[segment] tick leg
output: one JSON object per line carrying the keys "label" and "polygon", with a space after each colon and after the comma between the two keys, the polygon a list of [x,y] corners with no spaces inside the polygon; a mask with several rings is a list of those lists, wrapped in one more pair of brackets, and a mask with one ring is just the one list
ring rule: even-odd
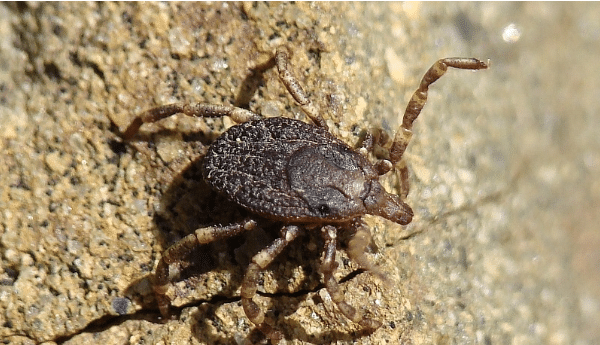
{"label": "tick leg", "polygon": [[[387,143],[389,138],[385,132],[380,129],[375,129],[377,130],[368,131],[365,135],[359,148],[358,149],[360,153],[366,156],[370,152],[374,152],[375,146],[383,146]],[[379,175],[383,175],[390,171],[394,167],[388,159],[380,159],[375,164],[375,168],[378,174]]]}
{"label": "tick leg", "polygon": [[397,164],[397,168],[396,168],[399,173],[400,183],[400,192],[401,198],[402,200],[406,200],[409,190],[410,185],[409,184],[409,175],[408,168],[404,160],[402,160]]}
{"label": "tick leg", "polygon": [[321,268],[323,275],[326,289],[333,301],[344,316],[363,327],[370,329],[375,329],[381,326],[380,322],[363,316],[360,312],[346,302],[337,282],[334,277],[333,273],[337,267],[335,259],[337,229],[333,226],[329,225],[322,228],[322,232],[325,240],[325,252]]}
{"label": "tick leg", "polygon": [[327,124],[319,114],[319,110],[315,106],[310,100],[295,76],[291,72],[288,66],[289,58],[289,52],[286,47],[280,46],[276,52],[276,64],[280,79],[288,91],[300,106],[304,113],[317,125],[326,129],[328,128]]}
{"label": "tick leg", "polygon": [[383,281],[387,281],[387,278],[383,272],[375,265],[371,262],[365,254],[367,247],[372,243],[372,237],[369,229],[363,221],[358,221],[354,226],[356,231],[351,239],[348,243],[347,253],[351,260],[357,263],[362,268],[378,276]]}
{"label": "tick leg", "polygon": [[436,61],[426,73],[422,79],[420,85],[413,95],[406,108],[403,118],[402,124],[396,133],[394,139],[390,152],[390,160],[394,166],[401,158],[412,136],[412,126],[414,121],[420,113],[427,100],[428,87],[443,75],[444,75],[448,67],[460,69],[476,70],[488,68],[488,64],[473,58],[447,58]]}
{"label": "tick leg", "polygon": [[176,103],[152,108],[138,115],[126,129],[122,136],[123,139],[127,140],[133,137],[138,131],[142,124],[155,122],[173,115],[180,113],[194,117],[219,117],[228,116],[237,123],[241,123],[247,121],[261,118],[260,116],[248,110],[231,106],[200,103],[186,104],[188,103]]}
{"label": "tick leg", "polygon": [[259,277],[259,272],[265,269],[282,251],[285,247],[299,235],[300,230],[298,226],[291,225],[289,226],[284,226],[281,231],[281,237],[275,240],[270,246],[256,254],[252,259],[241,286],[241,299],[243,308],[246,315],[257,327],[261,331],[273,342],[275,343],[282,339],[283,335],[264,321],[264,313],[252,299],[257,290]]}
{"label": "tick leg", "polygon": [[188,254],[195,248],[200,245],[209,243],[219,239],[234,236],[244,231],[255,229],[258,224],[252,220],[243,220],[245,221],[222,227],[207,227],[198,229],[192,234],[185,237],[168,248],[163,254],[157,266],[155,276],[154,289],[159,309],[163,317],[168,318],[170,315],[170,300],[166,295],[170,283],[173,277],[177,276],[179,272],[179,267],[170,270],[170,265],[181,263]]}
{"label": "tick leg", "polygon": [[365,150],[365,155],[367,151],[368,152],[374,152],[375,146],[384,146],[389,140],[389,136],[383,129],[379,128],[373,128],[365,132],[364,138],[359,148],[361,150]]}
{"label": "tick leg", "polygon": [[363,155],[365,155],[370,152],[374,152],[373,151],[375,144],[375,136],[372,132],[367,132],[364,137],[360,146],[358,149],[360,150]]}

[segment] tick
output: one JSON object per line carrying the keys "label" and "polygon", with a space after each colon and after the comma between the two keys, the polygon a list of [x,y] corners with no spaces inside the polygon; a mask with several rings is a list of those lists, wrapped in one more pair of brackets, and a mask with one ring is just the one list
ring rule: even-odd
{"label": "tick", "polygon": [[[280,80],[312,123],[282,117],[264,118],[248,110],[224,105],[176,103],[152,108],[137,116],[122,135],[125,140],[135,135],[142,124],[154,122],[178,113],[196,117],[217,117],[228,116],[236,123],[213,142],[202,162],[202,173],[205,181],[212,187],[256,216],[233,224],[200,228],[165,250],[156,268],[154,288],[161,314],[169,317],[170,301],[166,294],[170,281],[170,270],[175,271],[187,254],[195,247],[255,229],[264,221],[281,223],[279,238],[253,256],[241,285],[241,302],[247,318],[275,344],[282,339],[283,334],[265,321],[264,313],[253,300],[259,283],[259,275],[302,231],[323,235],[325,249],[320,270],[323,276],[325,288],[342,314],[365,329],[373,330],[381,326],[382,322],[364,316],[362,312],[346,302],[333,275],[336,268],[335,255],[337,236],[340,231],[349,231],[352,235],[347,251],[349,257],[362,268],[375,273],[380,272],[367,258],[365,251],[371,240],[371,234],[362,217],[367,214],[379,216],[401,225],[410,224],[414,211],[404,202],[409,188],[407,167],[401,160],[412,135],[412,126],[426,102],[428,87],[444,74],[448,67],[471,70],[487,69],[487,64],[474,58],[448,58],[437,60],[425,74],[407,106],[400,126],[389,149],[389,158],[371,162],[367,157],[368,152],[372,151],[377,140],[374,135],[368,133],[359,148],[354,149],[330,133],[326,123],[288,67],[289,51],[284,46],[276,50],[275,62]],[[380,184],[379,177],[393,170],[399,170],[401,191],[400,195],[389,193]]]}

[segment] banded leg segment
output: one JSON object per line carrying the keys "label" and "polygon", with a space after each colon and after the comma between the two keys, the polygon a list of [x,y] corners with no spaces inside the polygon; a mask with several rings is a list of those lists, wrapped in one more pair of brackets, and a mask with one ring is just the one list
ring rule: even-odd
{"label": "banded leg segment", "polygon": [[170,283],[173,277],[178,275],[179,271],[178,266],[171,270],[171,265],[181,262],[196,247],[203,244],[207,244],[216,240],[233,236],[245,231],[253,230],[257,227],[257,223],[253,220],[243,220],[245,221],[222,227],[207,227],[198,229],[192,234],[185,237],[168,248],[163,254],[156,268],[154,287],[155,294],[161,315],[167,319],[170,315],[170,300],[166,295]]}
{"label": "banded leg segment", "polygon": [[344,316],[363,327],[369,329],[375,329],[381,326],[380,322],[366,317],[345,301],[343,293],[341,292],[338,284],[333,275],[333,273],[337,267],[335,260],[335,254],[337,239],[337,230],[334,226],[328,225],[322,228],[322,232],[325,242],[325,251],[321,269],[324,279],[326,289],[333,301]]}
{"label": "banded leg segment", "polygon": [[300,231],[299,227],[294,225],[289,225],[282,228],[280,238],[276,239],[270,246],[256,254],[252,259],[241,286],[241,299],[243,308],[246,315],[256,326],[262,332],[274,343],[284,338],[282,334],[264,321],[264,313],[256,303],[252,299],[256,293],[259,282],[259,273],[263,270],[299,235]]}
{"label": "banded leg segment", "polygon": [[421,81],[420,85],[413,95],[406,108],[403,118],[402,124],[396,133],[394,139],[390,152],[390,160],[394,166],[401,158],[412,136],[412,126],[414,121],[419,115],[427,100],[427,94],[429,86],[443,76],[449,67],[460,69],[474,70],[487,69],[489,64],[473,58],[445,58],[437,61],[432,66],[425,74]]}
{"label": "banded leg segment", "polygon": [[277,48],[276,55],[276,64],[278,71],[280,80],[294,99],[301,107],[304,113],[317,125],[323,128],[327,129],[328,127],[324,119],[319,114],[319,110],[310,100],[295,76],[291,72],[288,66],[289,58],[289,52],[286,47],[282,46]]}
{"label": "banded leg segment", "polygon": [[138,131],[142,124],[147,123],[152,123],[176,114],[182,113],[188,116],[197,117],[218,117],[229,116],[235,123],[240,123],[262,118],[260,116],[248,110],[231,106],[200,103],[186,104],[188,103],[176,103],[152,108],[138,115],[126,129],[122,136],[123,139],[127,140],[133,137]]}
{"label": "banded leg segment", "polygon": [[[394,165],[389,159],[379,159],[374,165],[379,176],[384,175],[395,167],[399,171],[401,195],[401,199],[405,200],[409,192],[408,168],[402,159]],[[379,129],[367,133],[363,142],[360,148],[363,154],[374,151],[376,145],[384,147],[383,146],[388,142],[389,138],[383,130]]]}
{"label": "banded leg segment", "polygon": [[369,259],[366,255],[367,247],[372,243],[372,236],[370,230],[362,220],[358,220],[353,226],[355,227],[356,231],[348,243],[347,253],[350,259],[359,265],[359,267],[372,273],[379,277],[382,281],[386,282],[388,277],[374,264]]}

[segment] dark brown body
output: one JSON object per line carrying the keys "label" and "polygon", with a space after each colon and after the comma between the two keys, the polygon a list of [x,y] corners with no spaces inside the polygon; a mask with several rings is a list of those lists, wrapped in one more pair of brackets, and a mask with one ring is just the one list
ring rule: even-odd
{"label": "dark brown body", "polygon": [[[213,188],[229,197],[238,204],[257,214],[270,219],[285,221],[289,223],[335,223],[344,222],[368,213],[379,214],[377,200],[381,199],[384,192],[379,182],[379,176],[370,161],[322,128],[293,119],[283,118],[271,118],[246,122],[232,127],[213,142],[204,158],[203,167],[204,178]],[[412,209],[398,198],[389,194],[402,217],[400,224],[407,224],[412,219]]]}

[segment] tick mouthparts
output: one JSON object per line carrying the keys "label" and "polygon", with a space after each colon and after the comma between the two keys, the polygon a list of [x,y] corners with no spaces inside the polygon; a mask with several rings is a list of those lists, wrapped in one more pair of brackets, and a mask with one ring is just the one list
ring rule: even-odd
{"label": "tick mouthparts", "polygon": [[410,206],[403,202],[398,195],[387,193],[379,184],[378,189],[376,186],[372,186],[374,193],[367,197],[364,202],[366,208],[369,214],[380,216],[401,225],[405,225],[410,223],[414,214]]}
{"label": "tick mouthparts", "polygon": [[399,224],[404,225],[409,224],[411,221],[413,216],[413,212],[409,205],[400,200],[399,196],[393,194],[385,193],[377,207],[372,210],[373,214],[377,215],[392,221]]}

